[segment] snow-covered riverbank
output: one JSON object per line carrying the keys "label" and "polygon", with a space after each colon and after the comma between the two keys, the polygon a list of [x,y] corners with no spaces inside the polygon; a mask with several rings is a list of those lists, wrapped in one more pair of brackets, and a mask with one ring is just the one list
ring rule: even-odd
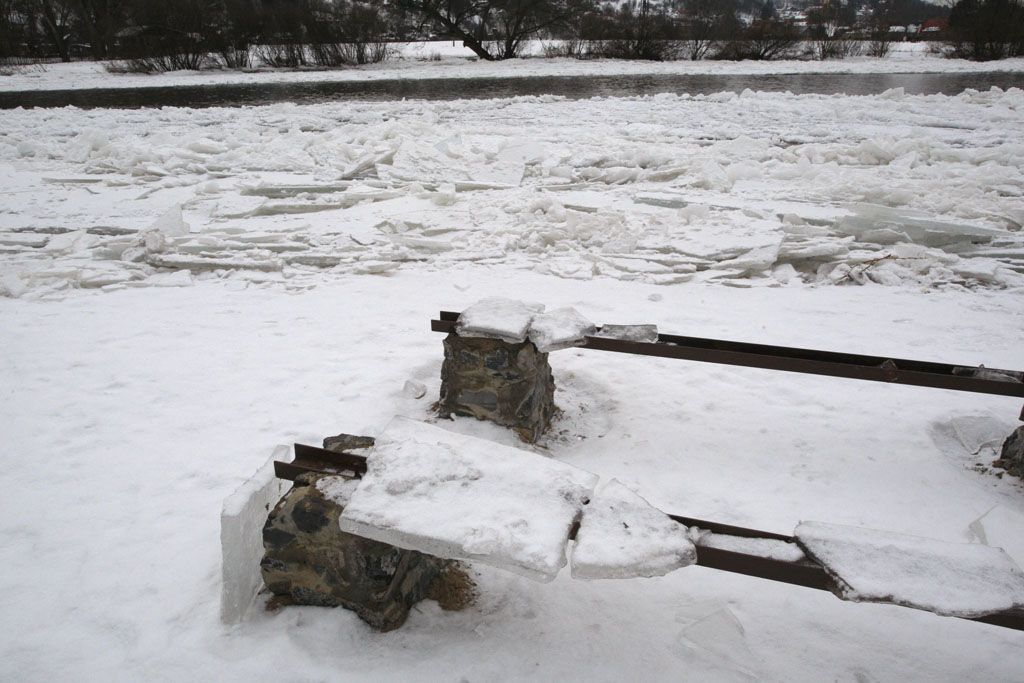
{"label": "snow-covered riverbank", "polygon": [[675,61],[661,62],[597,59],[542,58],[542,45],[535,40],[528,49],[532,58],[493,62],[478,61],[469,49],[443,42],[399,44],[395,47],[396,57],[383,63],[353,68],[337,69],[235,71],[231,70],[186,71],[150,75],[109,73],[101,62],[81,62],[20,69],[10,75],[0,76],[0,91],[159,87],[228,84],[252,84],[457,78],[506,78],[552,76],[679,75],[730,75],[920,73],[1024,72],[1024,58],[1005,59],[993,62],[976,62],[947,58],[929,52],[927,43],[904,43],[895,45],[886,58],[854,57],[842,60],[716,61]]}

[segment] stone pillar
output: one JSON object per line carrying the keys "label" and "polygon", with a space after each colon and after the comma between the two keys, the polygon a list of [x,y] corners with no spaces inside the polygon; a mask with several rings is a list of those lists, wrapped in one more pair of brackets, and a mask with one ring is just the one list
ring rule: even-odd
{"label": "stone pillar", "polygon": [[994,464],[1007,470],[1009,473],[1019,477],[1024,478],[1024,426],[1019,426],[1004,442],[1001,451],[1000,458]]}
{"label": "stone pillar", "polygon": [[261,566],[264,582],[270,591],[293,604],[325,606],[341,606],[355,611],[360,618],[381,631],[393,630],[403,624],[412,605],[425,597],[431,584],[447,567],[448,561],[342,532],[338,522],[343,506],[325,496],[318,481],[330,485],[340,478],[334,475],[306,474],[298,477],[292,489],[283,497],[270,514],[263,529],[264,555]]}
{"label": "stone pillar", "polygon": [[526,442],[535,443],[549,426],[556,410],[554,403],[554,383],[547,353],[540,353],[532,342],[510,343],[490,338],[462,337],[452,332],[444,339],[444,360],[442,368],[439,413],[444,416],[456,415],[471,416],[512,428]]}

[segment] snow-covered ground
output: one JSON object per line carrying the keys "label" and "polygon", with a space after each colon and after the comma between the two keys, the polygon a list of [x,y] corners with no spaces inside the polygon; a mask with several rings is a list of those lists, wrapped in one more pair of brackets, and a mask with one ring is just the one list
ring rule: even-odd
{"label": "snow-covered ground", "polygon": [[81,62],[20,69],[0,78],[0,91],[155,87],[159,86],[354,81],[439,78],[500,78],[597,75],[601,76],[666,74],[671,75],[752,75],[850,73],[967,73],[1024,71],[1024,57],[985,62],[951,59],[929,52],[929,43],[897,43],[886,58],[854,57],[842,60],[716,61],[678,61],[580,60],[564,58],[544,58],[541,40],[530,43],[525,53],[531,58],[494,62],[479,61],[469,49],[448,41],[396,44],[394,57],[382,63],[351,68],[298,70],[278,69],[184,71],[160,74],[112,74],[99,62]]}
{"label": "snow-covered ground", "polygon": [[[0,387],[0,423],[8,453],[0,470],[0,558],[6,582],[0,602],[0,679],[7,680],[699,680],[1021,680],[1023,633],[892,606],[843,603],[830,594],[690,566],[660,578],[583,582],[563,574],[546,585],[484,566],[474,566],[482,597],[464,612],[447,613],[424,601],[399,631],[378,635],[344,609],[299,608],[253,613],[235,628],[219,623],[219,504],[283,442],[315,442],[333,432],[376,434],[397,414],[426,420],[439,387],[441,340],[427,325],[438,309],[460,310],[484,296],[503,295],[574,308],[595,323],[657,323],[666,332],[1017,369],[1023,368],[1024,91],[992,91],[946,96],[837,97],[755,93],[568,101],[552,97],[484,101],[355,103],[227,109],[5,111],[0,114]],[[551,354],[563,417],[539,451],[627,486],[664,511],[789,534],[802,519],[861,526],[958,542],[999,542],[1024,565],[1024,491],[1018,481],[981,471],[994,452],[964,436],[974,427],[1010,433],[1020,400],[568,349]],[[447,428],[516,446],[509,432],[460,419]],[[402,391],[409,379],[428,385],[422,400]]]}

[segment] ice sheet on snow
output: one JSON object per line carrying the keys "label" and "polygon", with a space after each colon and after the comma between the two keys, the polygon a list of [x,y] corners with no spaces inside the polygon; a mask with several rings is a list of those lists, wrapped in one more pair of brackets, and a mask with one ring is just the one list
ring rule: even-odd
{"label": "ice sheet on snow", "polygon": [[697,546],[714,548],[788,562],[799,562],[806,559],[804,552],[795,543],[769,538],[753,538],[717,533],[699,529],[691,530],[691,536]]}
{"label": "ice sheet on snow", "polygon": [[341,530],[371,539],[443,557],[475,560],[543,581],[552,580],[565,563],[565,548],[571,527],[598,480],[596,475],[539,455],[396,416],[381,435],[367,460],[368,468],[340,518]]}
{"label": "ice sheet on snow", "polygon": [[495,338],[511,343],[520,343],[526,340],[530,324],[536,314],[543,312],[545,306],[501,297],[488,297],[477,302],[462,312],[459,317],[456,328],[459,336]]}
{"label": "ice sheet on snow", "polygon": [[988,415],[977,415],[975,416],[958,416],[950,420],[950,426],[955,437],[970,454],[977,454],[986,446],[999,446],[1012,430],[1007,424],[1000,420]]}
{"label": "ice sheet on snow", "polygon": [[1019,565],[1024,562],[1024,537],[1020,532],[1024,527],[1024,516],[1001,505],[996,505],[968,525],[967,536],[973,542],[977,542],[989,546],[1001,548]]}
{"label": "ice sheet on snow", "polygon": [[656,577],[696,562],[696,549],[688,537],[686,527],[676,522],[617,480],[612,479],[602,488],[585,508],[573,551],[571,573],[574,578],[593,579]]}
{"label": "ice sheet on snow", "polygon": [[533,317],[528,333],[528,337],[542,353],[578,346],[584,343],[584,338],[593,334],[596,328],[594,324],[583,316],[572,307],[565,307],[538,314]]}
{"label": "ice sheet on snow", "polygon": [[953,543],[891,532],[816,522],[802,522],[795,531],[795,537],[810,557],[821,563],[840,588],[842,598],[854,601],[893,603],[951,616],[973,617],[1024,606],[1024,573],[1002,549],[976,544]]}
{"label": "ice sheet on snow", "polygon": [[626,341],[649,343],[656,343],[659,338],[657,326],[653,324],[625,325],[608,324],[604,324],[592,335],[598,337]]}

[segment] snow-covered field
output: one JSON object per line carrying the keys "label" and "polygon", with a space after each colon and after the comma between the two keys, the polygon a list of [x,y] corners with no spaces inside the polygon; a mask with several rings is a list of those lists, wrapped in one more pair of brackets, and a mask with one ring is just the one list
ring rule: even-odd
{"label": "snow-covered field", "polygon": [[[427,330],[430,316],[496,294],[574,307],[596,323],[657,323],[667,332],[1018,369],[1024,367],[1024,91],[990,91],[947,96],[830,97],[756,93],[569,101],[553,97],[485,101],[361,103],[222,109],[4,111],[0,113],[0,419],[7,452],[1,471],[0,553],[6,584],[0,603],[1,680],[842,680],[1021,680],[1022,633],[892,606],[844,603],[825,593],[690,566],[656,579],[536,582],[484,566],[474,566],[482,597],[464,612],[448,613],[425,601],[396,633],[377,635],[348,611],[308,608],[253,613],[236,628],[219,624],[219,504],[283,442],[312,442],[339,431],[375,435],[396,414],[427,420],[440,383],[441,339]],[[952,541],[997,543],[1024,565],[1024,488],[976,467],[993,459],[992,447],[968,439],[972,428],[1005,435],[1016,426],[1020,400],[563,349],[551,355],[563,416],[539,451],[635,489],[661,510],[789,534],[801,519],[862,526]],[[516,445],[511,434],[461,419],[447,428]],[[402,393],[409,378],[429,387],[422,400]]]}
{"label": "snow-covered field", "polygon": [[507,78],[549,76],[678,75],[753,75],[845,73],[967,73],[1024,71],[1024,57],[985,62],[951,59],[929,52],[929,43],[896,43],[886,58],[854,57],[842,60],[716,61],[676,61],[660,62],[617,60],[580,60],[564,58],[543,58],[544,44],[533,40],[524,51],[529,58],[495,62],[479,61],[469,49],[448,41],[435,42],[394,44],[394,58],[382,63],[352,68],[295,70],[278,69],[183,71],[155,75],[109,73],[101,62],[80,62],[21,69],[0,78],[0,91],[106,88],[131,88],[188,85],[290,83],[303,82],[368,81],[392,79],[457,78]]}

